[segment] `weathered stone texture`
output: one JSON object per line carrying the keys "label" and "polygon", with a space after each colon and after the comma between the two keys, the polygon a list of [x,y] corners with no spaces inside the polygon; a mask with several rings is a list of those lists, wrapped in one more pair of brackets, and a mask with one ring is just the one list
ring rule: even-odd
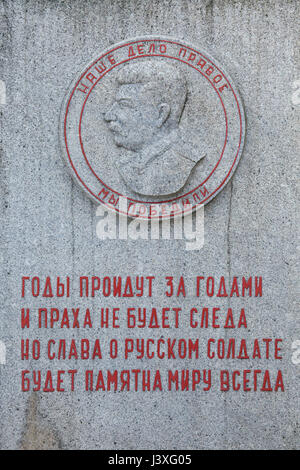
{"label": "weathered stone texture", "polygon": [[[299,125],[299,105],[292,102],[293,84],[300,76],[297,44],[299,4],[296,0],[245,1],[129,0],[65,0],[1,0],[0,5],[0,79],[6,83],[6,105],[0,105],[1,159],[1,309],[0,338],[7,346],[7,364],[0,366],[1,406],[1,427],[0,448],[5,449],[19,448],[204,449],[299,449],[299,367],[291,363],[291,342],[300,338],[299,315],[296,305],[296,236],[298,223],[296,186],[299,150],[296,132]],[[96,235],[96,207],[73,182],[60,155],[58,128],[60,107],[68,85],[91,57],[115,42],[144,34],[164,34],[184,40],[207,49],[229,71],[243,98],[247,121],[247,133],[244,153],[232,181],[205,209],[205,246],[200,252],[187,252],[183,241],[99,241]],[[284,358],[280,364],[286,376],[286,393],[135,393],[87,393],[41,394],[35,398],[20,391],[20,371],[25,365],[20,359],[20,339],[21,275],[61,276],[135,274],[156,275],[159,280],[167,275],[231,277],[257,275],[264,278],[264,294],[262,298],[236,299],[231,302],[233,309],[245,305],[249,320],[249,337],[281,337],[285,340]],[[32,330],[42,340],[52,337],[72,337],[73,331]],[[95,309],[100,303],[57,300],[55,307],[91,304]],[[260,368],[277,369],[278,365],[271,361],[262,361]],[[184,308],[192,307],[198,300],[191,298],[184,301]],[[203,358],[198,364],[199,368],[211,367],[212,363]],[[157,305],[163,304],[166,298],[156,297],[151,301]],[[28,306],[40,306],[42,302],[30,299]],[[129,368],[141,365],[136,361],[127,361]],[[218,306],[213,298],[206,306]],[[46,306],[54,305],[51,299],[44,302]],[[199,336],[207,337],[209,333],[200,331]],[[84,361],[77,368],[88,368]],[[89,337],[96,337],[100,332],[94,331]],[[104,361],[101,368],[112,367]],[[158,365],[143,363],[144,368]],[[28,367],[37,367],[33,360]],[[185,367],[177,360],[176,367]],[[220,305],[229,305],[223,299]],[[213,365],[220,369],[224,364]]]}

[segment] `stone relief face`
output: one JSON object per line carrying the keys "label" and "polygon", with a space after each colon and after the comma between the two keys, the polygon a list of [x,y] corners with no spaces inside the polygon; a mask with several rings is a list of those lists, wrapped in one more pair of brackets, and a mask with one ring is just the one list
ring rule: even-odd
{"label": "stone relief face", "polygon": [[104,118],[107,123],[109,128],[113,135],[114,140],[117,145],[129,150],[136,151],[141,150],[143,146],[149,144],[157,131],[159,124],[158,120],[159,116],[159,111],[151,99],[150,94],[144,85],[140,84],[129,84],[127,85],[120,85],[116,95],[115,100],[110,108],[106,113]]}
{"label": "stone relief face", "polygon": [[144,37],[114,45],[94,58],[75,79],[66,97],[61,115],[61,139],[64,156],[71,173],[82,188],[94,201],[103,203],[119,212],[121,196],[125,197],[137,213],[155,205],[174,203],[180,207],[189,204],[194,208],[211,200],[226,184],[237,167],[243,148],[245,125],[242,103],[232,80],[217,61],[206,52],[179,41],[162,38]]}
{"label": "stone relief face", "polygon": [[179,71],[172,66],[148,60],[138,64],[126,64],[118,78],[119,85],[116,92],[115,99],[104,117],[116,145],[136,153],[126,161],[118,160],[117,165],[118,169],[126,184],[135,192],[145,195],[165,195],[174,193],[184,186],[194,166],[204,155],[199,155],[199,159],[192,158],[188,151],[182,154],[182,145],[179,126],[182,113],[184,109],[187,97],[187,86],[185,78]]}

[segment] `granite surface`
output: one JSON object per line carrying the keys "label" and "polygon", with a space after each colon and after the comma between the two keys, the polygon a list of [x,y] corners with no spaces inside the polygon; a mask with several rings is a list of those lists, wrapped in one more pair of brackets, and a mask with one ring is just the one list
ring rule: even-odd
{"label": "granite surface", "polygon": [[[294,82],[299,79],[299,52],[297,48],[299,4],[296,0],[245,1],[129,0],[65,0],[0,0],[0,79],[6,84],[6,98],[0,100],[1,164],[1,306],[0,339],[6,346],[6,364],[0,364],[1,410],[0,448],[5,449],[90,449],[299,449],[299,365],[292,364],[292,342],[300,339],[299,312],[297,305],[297,234],[299,225],[296,188],[299,153],[299,103],[292,98],[295,91]],[[205,244],[199,252],[187,251],[182,240],[98,240],[96,233],[96,206],[72,180],[61,157],[58,130],[61,104],[71,80],[97,52],[125,39],[146,34],[163,34],[204,47],[227,68],[243,98],[247,121],[247,133],[244,152],[233,179],[218,196],[205,207]],[[286,392],[271,393],[203,391],[193,392],[109,392],[21,393],[19,372],[25,367],[46,369],[50,366],[46,360],[23,362],[20,358],[20,338],[29,336],[20,327],[20,307],[86,307],[142,305],[146,307],[166,305],[161,289],[152,299],[133,300],[61,299],[21,298],[21,276],[72,276],[74,285],[79,276],[155,275],[158,281],[169,275],[184,276],[190,284],[194,276],[263,277],[263,296],[258,298],[202,299],[191,297],[166,303],[187,309],[195,306],[245,308],[248,315],[248,338],[283,338],[283,358],[280,365],[285,377]],[[29,334],[44,341],[50,338],[79,338],[85,336],[81,330],[36,329]],[[279,366],[275,361],[233,361],[225,364],[227,368],[268,368],[273,374]],[[168,368],[167,363],[129,359],[126,368]],[[202,330],[193,334],[204,340],[210,336],[230,337],[232,332]],[[224,362],[202,358],[197,368],[224,368]],[[75,361],[72,366],[82,370],[100,366],[90,361]],[[179,359],[172,361],[172,368],[195,367],[195,363]],[[103,359],[101,368],[124,367],[121,360],[114,362]],[[188,337],[189,331],[171,332],[175,337]],[[69,368],[69,363],[55,362],[55,368]],[[151,337],[166,333],[147,331],[142,334]],[[89,331],[89,338],[98,338],[99,330]],[[103,335],[106,342],[114,333],[108,329]],[[238,338],[246,334],[235,329],[234,336]],[[125,336],[125,330],[120,330],[117,337]],[[132,331],[132,337],[138,337],[140,332]]]}

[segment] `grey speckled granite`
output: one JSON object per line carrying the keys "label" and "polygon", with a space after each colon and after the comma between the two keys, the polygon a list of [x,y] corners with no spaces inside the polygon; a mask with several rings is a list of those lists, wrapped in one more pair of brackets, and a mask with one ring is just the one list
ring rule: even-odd
{"label": "grey speckled granite", "polygon": [[[1,309],[0,338],[7,346],[7,364],[0,367],[1,407],[1,430],[0,445],[2,449],[28,448],[191,449],[299,449],[299,367],[291,362],[291,342],[300,338],[299,315],[296,305],[296,256],[297,210],[296,202],[297,150],[296,128],[299,124],[299,105],[292,103],[293,82],[300,78],[297,43],[299,4],[296,0],[246,1],[122,0],[60,0],[1,0],[0,5],[0,79],[5,81],[7,90],[6,105],[1,105],[0,125],[1,137],[1,266]],[[61,158],[58,137],[58,123],[61,104],[67,88],[74,76],[98,51],[124,39],[146,34],[168,35],[203,47],[221,62],[234,80],[243,98],[247,120],[247,133],[244,153],[234,177],[226,187],[205,209],[205,245],[200,252],[186,252],[183,241],[99,241],[96,236],[96,207],[73,182]],[[187,392],[181,393],[92,393],[36,394],[20,393],[20,372],[25,363],[20,360],[20,308],[23,304],[20,294],[21,275],[60,276],[143,274],[163,279],[165,275],[185,276],[189,281],[195,275],[224,277],[258,275],[264,278],[264,294],[262,298],[233,299],[230,303],[234,309],[245,307],[248,314],[248,338],[281,337],[285,340],[280,367],[285,371],[286,393]],[[99,308],[101,300],[83,302],[76,299],[29,299],[25,306],[89,306]],[[32,330],[41,339],[83,336],[83,331]],[[193,305],[229,306],[227,299],[196,299],[191,297],[183,302],[185,310]],[[150,301],[143,298],[142,306],[163,305],[166,299],[158,295]],[[278,369],[275,361],[261,361],[258,368]],[[246,368],[254,365],[246,361],[241,364],[232,361],[224,366]],[[198,334],[203,340],[210,335],[225,334],[202,330]],[[172,367],[188,367],[188,361],[172,361]],[[204,357],[198,364],[200,369],[212,366]],[[128,300],[116,301],[104,304],[128,306]],[[129,360],[127,367],[134,368],[141,363]],[[158,364],[144,362],[143,367],[157,368]],[[112,367],[111,361],[103,360],[102,368]],[[81,361],[78,370],[93,366]],[[224,367],[223,361],[212,364],[215,369]],[[40,367],[47,368],[47,362],[39,361]],[[187,336],[187,330],[173,333]],[[89,337],[98,337],[95,329]],[[28,367],[38,367],[33,360]],[[244,333],[235,330],[237,338]],[[106,339],[114,333],[108,330]]]}

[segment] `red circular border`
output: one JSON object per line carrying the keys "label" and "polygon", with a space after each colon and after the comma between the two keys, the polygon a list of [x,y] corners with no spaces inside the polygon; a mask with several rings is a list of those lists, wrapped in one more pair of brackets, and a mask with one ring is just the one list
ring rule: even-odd
{"label": "red circular border", "polygon": [[[77,178],[87,191],[96,199],[101,203],[110,207],[112,206],[103,201],[88,188],[80,177],[72,161],[67,142],[66,130],[67,126],[67,117],[71,100],[75,91],[75,90],[82,78],[93,65],[102,58],[118,49],[132,44],[136,44],[140,42],[164,42],[177,45],[182,46],[189,50],[197,53],[210,62],[211,60],[198,51],[187,45],[182,43],[165,39],[146,38],[142,39],[132,41],[126,44],[122,44],[112,49],[93,61],[80,77],[73,88],[67,103],[64,121],[64,138],[68,159],[73,170]],[[201,205],[213,196],[217,192],[218,192],[227,180],[236,162],[240,150],[242,139],[242,121],[240,107],[235,93],[229,81],[223,71],[216,66],[214,67],[223,75],[230,87],[236,101],[240,122],[240,133],[238,149],[231,167],[221,184],[200,203],[193,206],[193,210],[197,206]],[[113,207],[116,212],[121,213],[117,208]],[[129,215],[126,212],[125,215]]]}

